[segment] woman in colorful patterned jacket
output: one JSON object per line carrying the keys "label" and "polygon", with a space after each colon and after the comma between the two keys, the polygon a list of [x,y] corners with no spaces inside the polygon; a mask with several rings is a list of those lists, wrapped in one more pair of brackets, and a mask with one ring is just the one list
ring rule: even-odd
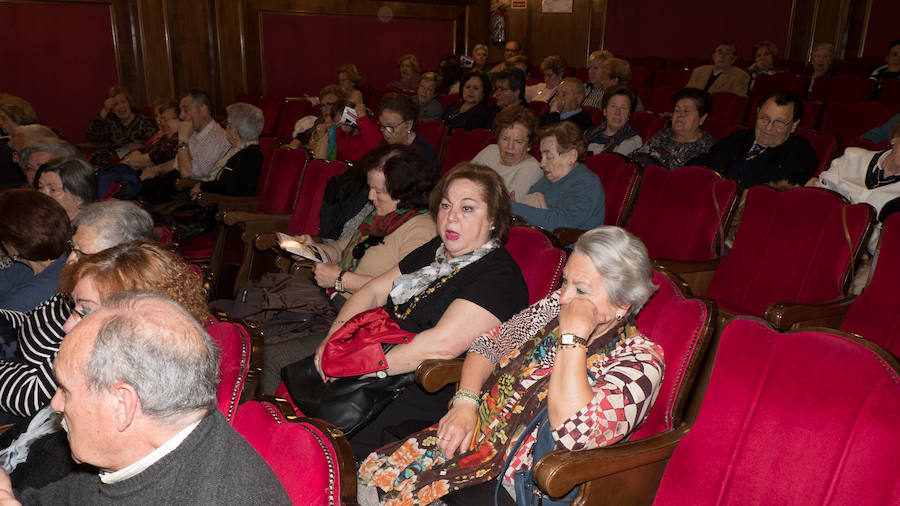
{"label": "woman in colorful patterned jacket", "polygon": [[427,504],[439,498],[449,505],[463,500],[474,505],[491,502],[498,477],[509,493],[500,491],[498,504],[513,504],[511,496],[529,488],[531,466],[544,453],[552,449],[582,450],[605,446],[623,440],[644,420],[658,393],[664,371],[663,350],[638,332],[633,318],[654,291],[647,249],[634,236],[617,227],[599,227],[584,234],[577,242],[565,268],[562,288],[473,342],[464,363],[461,380],[450,409],[437,425],[371,453],[359,467],[362,504],[375,500],[377,491],[383,504]]}

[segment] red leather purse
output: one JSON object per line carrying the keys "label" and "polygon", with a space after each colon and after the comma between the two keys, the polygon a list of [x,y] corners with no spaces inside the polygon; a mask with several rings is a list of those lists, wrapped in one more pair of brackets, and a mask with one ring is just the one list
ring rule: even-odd
{"label": "red leather purse", "polygon": [[325,375],[332,377],[354,377],[386,370],[388,366],[382,344],[399,344],[411,341],[416,335],[401,329],[381,306],[355,315],[333,334],[326,345],[322,356],[321,367]]}

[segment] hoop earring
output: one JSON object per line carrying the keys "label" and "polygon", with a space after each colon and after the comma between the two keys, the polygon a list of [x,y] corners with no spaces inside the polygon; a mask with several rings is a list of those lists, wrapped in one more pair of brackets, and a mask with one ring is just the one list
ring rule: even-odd
{"label": "hoop earring", "polygon": [[617,313],[615,316],[616,321],[621,321],[623,319],[623,315]]}

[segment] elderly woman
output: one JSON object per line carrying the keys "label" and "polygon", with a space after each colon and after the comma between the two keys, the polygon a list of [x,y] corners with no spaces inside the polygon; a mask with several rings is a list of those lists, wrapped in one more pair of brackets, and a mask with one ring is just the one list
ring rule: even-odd
{"label": "elderly woman", "polygon": [[483,44],[476,44],[474,47],[472,52],[474,64],[471,70],[476,70],[486,73],[489,71],[488,64],[489,49],[487,45]]}
{"label": "elderly woman", "polygon": [[[435,223],[428,213],[428,196],[434,183],[433,172],[422,169],[428,164],[419,151],[406,145],[385,144],[366,154],[360,162],[368,184],[368,199],[374,207],[365,217],[351,236],[330,243],[317,243],[309,234],[296,237],[297,242],[318,247],[327,256],[327,260],[313,264],[314,283],[327,290],[334,305],[340,308],[346,300],[368,282],[392,268],[403,258],[436,235]],[[283,366],[312,354],[323,336],[319,335],[304,348],[295,340],[265,347],[266,358],[261,382],[263,391],[273,391],[280,380],[279,375]]]}
{"label": "elderly woman", "polygon": [[192,198],[202,191],[231,195],[251,195],[255,193],[263,161],[263,156],[257,143],[264,125],[264,119],[262,110],[252,105],[238,102],[227,106],[226,137],[231,146],[230,150],[216,163],[210,174],[210,180],[195,184],[191,191]]}
{"label": "elderly woman", "polygon": [[496,109],[488,105],[489,99],[492,94],[492,84],[487,75],[479,71],[470,71],[465,74],[460,82],[460,101],[452,104],[445,109],[442,116],[443,121],[451,131],[458,128],[463,128],[464,130],[483,129],[490,128]]}
{"label": "elderly woman", "polygon": [[830,68],[833,60],[834,50],[834,45],[829,42],[822,42],[815,45],[812,52],[812,56],[810,61],[811,65],[811,70],[807,73],[810,77],[810,82],[808,91],[811,91],[814,81],[819,77],[833,77],[838,74]]}
{"label": "elderly woman", "polygon": [[356,88],[361,81],[361,76],[357,68],[354,64],[346,64],[338,67],[337,74],[338,86],[342,89],[348,100],[356,104],[360,104],[364,103],[362,93]]}
{"label": "elderly woman", "polygon": [[396,88],[402,91],[416,91],[420,69],[419,62],[413,54],[404,54],[398,60],[399,74],[399,78],[390,82],[385,86],[388,88]]}
{"label": "elderly woman", "polygon": [[571,122],[565,121],[538,131],[542,158],[540,163],[545,178],[532,185],[522,202],[512,202],[511,207],[513,213],[522,217],[529,223],[551,231],[560,227],[583,229],[589,229],[603,224],[605,216],[605,194],[600,179],[582,163],[586,149],[585,141],[580,129]]}
{"label": "elderly woman", "polygon": [[869,151],[861,148],[848,147],[842,156],[832,161],[830,168],[807,182],[805,186],[823,187],[838,192],[853,203],[865,203],[873,206],[878,216],[878,223],[869,241],[869,251],[874,254],[877,247],[880,234],[881,224],[886,218],[882,211],[886,204],[900,196],[900,121],[891,128],[890,139],[891,149],[878,152]]}
{"label": "elderly woman", "polygon": [[443,111],[443,107],[437,99],[438,88],[441,82],[441,76],[434,72],[425,72],[420,76],[418,85],[416,98],[419,110],[418,117],[418,121],[423,121],[440,120]]}
{"label": "elderly woman", "polygon": [[604,116],[604,122],[597,126],[587,130],[584,135],[588,143],[588,150],[594,154],[602,152],[612,152],[627,155],[640,147],[643,142],[640,136],[629,123],[630,116],[634,113],[636,106],[636,92],[624,86],[613,86],[605,92],[602,103]]}
{"label": "elderly woman", "polygon": [[323,87],[320,91],[319,97],[305,96],[311,103],[319,106],[321,114],[318,118],[313,115],[304,116],[295,122],[292,141],[286,147],[295,148],[314,144],[312,137],[319,134],[323,124],[330,125],[338,123],[333,118],[336,110],[341,111],[336,114],[339,119],[344,107],[334,107],[337,102],[341,101],[343,105],[349,105],[347,95],[339,85],[330,84]]}
{"label": "elderly woman", "polygon": [[539,66],[544,78],[544,82],[531,86],[526,87],[525,93],[525,97],[528,102],[536,101],[549,102],[553,96],[557,87],[565,76],[567,65],[566,60],[560,56],[553,55],[545,58]]}
{"label": "elderly woman", "polygon": [[167,101],[157,105],[154,109],[156,124],[158,128],[158,132],[142,146],[123,157],[122,162],[134,168],[139,168],[162,164],[175,158],[177,151],[177,141],[178,104],[173,101]]}
{"label": "elderly woman", "polygon": [[757,76],[761,74],[771,75],[786,71],[785,68],[775,66],[774,61],[778,54],[778,48],[770,41],[760,41],[754,45],[754,63],[749,66],[746,70],[750,75],[750,82],[749,87],[752,91]]}
{"label": "elderly woman", "polygon": [[[437,156],[434,149],[429,142],[416,133],[417,120],[419,110],[415,101],[409,96],[398,94],[387,94],[382,99],[376,111],[384,143],[414,146],[425,158],[428,162],[436,167]],[[364,129],[364,124],[360,121],[360,129]],[[366,122],[367,126],[372,124]]]}
{"label": "elderly woman", "polygon": [[672,96],[674,108],[671,126],[658,132],[633,155],[634,159],[643,165],[655,164],[671,169],[686,165],[689,160],[708,152],[715,143],[715,139],[707,132],[700,128],[707,118],[712,105],[712,99],[709,93],[696,88],[684,88]]}
{"label": "elderly woman", "polygon": [[886,64],[875,69],[871,73],[870,78],[876,80],[876,88],[873,94],[873,98],[877,99],[880,94],[881,88],[885,79],[895,79],[900,78],[900,39],[894,41],[890,44],[886,58]]}
{"label": "elderly woman", "polygon": [[16,264],[0,271],[0,308],[18,311],[28,311],[55,294],[67,255],[67,243],[71,235],[71,224],[65,209],[54,199],[37,191],[27,190],[8,190],[0,194],[0,244]]}
{"label": "elderly woman", "polygon": [[0,95],[0,129],[6,137],[10,136],[16,128],[22,125],[32,124],[36,122],[36,112],[30,103],[20,97],[4,93]]}
{"label": "elderly woman", "polygon": [[70,220],[74,220],[80,211],[82,207],[97,200],[97,182],[94,170],[87,162],[80,158],[70,158],[51,162],[40,167],[35,176],[35,189],[53,198],[64,208]]}
{"label": "elderly woman", "polygon": [[589,82],[585,85],[586,95],[582,105],[593,107],[597,109],[602,109],[602,100],[605,87],[604,84],[606,74],[604,68],[604,63],[614,56],[609,50],[599,50],[591,53],[588,58],[587,66]]}
{"label": "elderly woman", "polygon": [[[466,355],[459,386],[448,412],[438,424],[370,454],[359,467],[359,480],[366,486],[359,492],[362,505],[375,494],[374,486],[386,493],[381,504],[424,505],[449,493],[446,500],[466,499],[469,504],[485,504],[492,500],[497,479],[510,489],[524,477],[517,471],[529,471],[542,455],[538,450],[546,442],[551,449],[583,450],[607,446],[626,439],[645,419],[659,391],[664,372],[663,349],[638,332],[633,319],[656,288],[651,283],[651,268],[646,248],[637,238],[617,227],[600,227],[581,235],[565,268],[562,288],[476,340]],[[499,504],[516,504],[503,490]],[[533,504],[533,497],[516,497],[520,504]],[[507,452],[514,452],[507,465]]]}
{"label": "elderly woman", "polygon": [[[449,395],[429,396],[412,383],[412,373],[423,360],[434,358],[453,358],[468,349],[474,339],[514,314],[527,304],[528,291],[518,267],[503,245],[507,238],[510,224],[509,201],[500,176],[488,168],[472,164],[460,164],[444,175],[431,193],[429,208],[437,223],[438,237],[413,251],[392,268],[363,286],[344,305],[314,356],[285,368],[282,375],[293,399],[306,415],[325,418],[350,435],[356,453],[363,455],[380,444],[382,428],[406,420],[424,420],[424,427],[437,419],[446,405]],[[353,391],[361,382],[368,386],[363,405],[355,403]],[[366,346],[375,335],[378,341],[395,344],[383,355],[381,345]],[[377,378],[357,379],[359,374],[377,373]],[[335,381],[323,383],[322,378],[341,377]],[[379,416],[381,409],[390,402],[388,410]]]}
{"label": "elderly woman", "polygon": [[105,149],[95,152],[91,159],[98,165],[104,165],[124,156],[142,144],[154,134],[156,129],[153,119],[139,113],[135,104],[125,88],[121,86],[113,86],[108,91],[100,112],[91,120],[87,130],[87,136],[93,141],[106,143]]}
{"label": "elderly woman", "polygon": [[537,160],[529,154],[529,150],[536,140],[537,118],[534,112],[528,107],[519,105],[510,105],[501,110],[495,117],[493,128],[493,134],[497,142],[486,147],[473,158],[472,162],[490,167],[500,175],[513,199],[524,199],[530,188],[542,178],[543,174]]}

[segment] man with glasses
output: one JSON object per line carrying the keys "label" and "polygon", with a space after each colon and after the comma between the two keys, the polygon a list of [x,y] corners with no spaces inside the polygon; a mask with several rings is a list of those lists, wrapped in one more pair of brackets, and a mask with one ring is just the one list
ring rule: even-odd
{"label": "man with glasses", "polygon": [[494,97],[496,101],[496,105],[501,109],[510,105],[519,105],[528,106],[524,98],[525,83],[526,79],[525,75],[521,70],[515,69],[505,69],[498,72],[491,73],[490,76],[493,80],[495,92]]}
{"label": "man with glasses", "polygon": [[689,161],[687,165],[704,165],[712,168],[726,177],[737,181],[745,188],[762,184],[773,184],[779,186],[802,186],[813,174],[817,166],[816,152],[804,137],[793,134],[803,113],[802,101],[794,93],[784,90],[778,90],[765,95],[760,99],[755,129],[739,130],[717,142],[708,153]]}

